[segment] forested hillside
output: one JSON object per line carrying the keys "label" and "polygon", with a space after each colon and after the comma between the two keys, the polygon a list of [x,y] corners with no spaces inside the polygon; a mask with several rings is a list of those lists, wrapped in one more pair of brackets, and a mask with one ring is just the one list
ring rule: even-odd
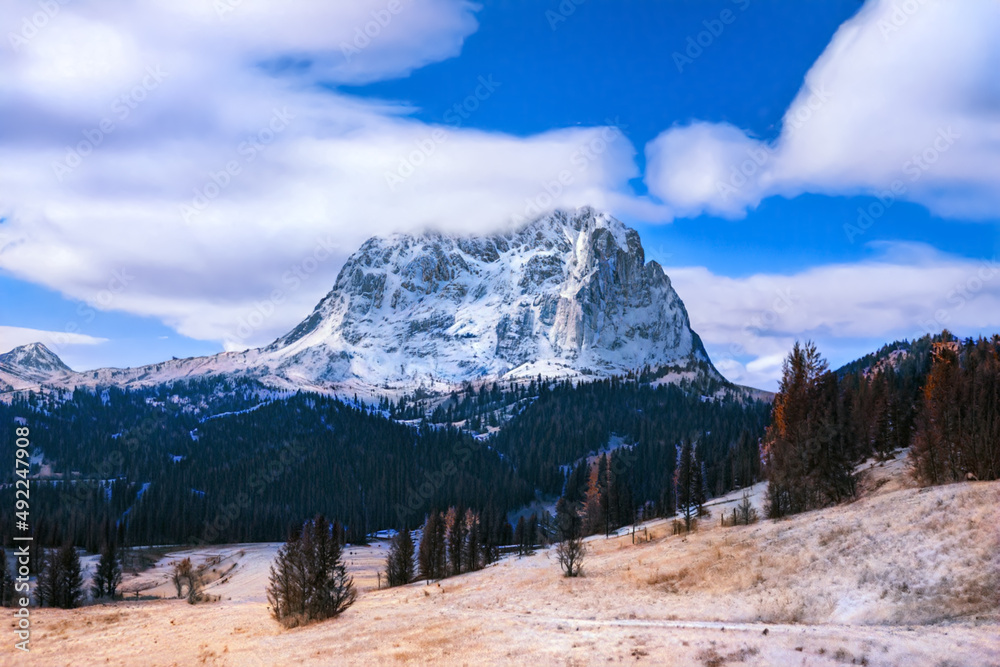
{"label": "forested hillside", "polygon": [[897,449],[909,447],[912,474],[924,485],[969,480],[992,480],[1000,477],[1000,337],[958,340],[946,330],[939,335],[924,337],[913,342],[898,342],[832,373],[813,343],[796,344],[784,364],[782,382],[762,448],[769,483],[768,515],[776,517],[834,504],[854,496],[856,479],[853,469],[858,462],[870,456],[886,458]]}
{"label": "forested hillside", "polygon": [[[469,394],[461,408],[440,408],[414,422],[400,423],[389,416],[414,417],[412,408],[396,404],[386,411],[311,394],[273,395],[251,382],[236,386],[212,379],[132,391],[113,389],[27,395],[0,409],[0,423],[28,423],[34,448],[32,503],[36,535],[42,544],[56,546],[69,540],[94,552],[108,539],[128,544],[190,543],[283,540],[291,527],[320,512],[340,520],[354,542],[376,529],[420,526],[429,511],[460,505],[496,517],[522,506],[541,494],[560,494],[575,462],[614,441],[623,447],[617,460],[632,490],[629,512],[648,502],[659,512],[672,512],[671,487],[677,445],[684,436],[698,441],[709,488],[721,492],[758,475],[757,443],[767,420],[768,405],[716,386],[717,396],[703,396],[700,388],[666,385],[655,388],[634,378],[581,384],[536,382],[504,393],[495,388]],[[506,425],[491,437],[476,434],[469,423],[504,404]],[[11,535],[10,516],[0,519],[0,534]],[[444,421],[460,411],[467,420]]]}
{"label": "forested hillside", "polygon": [[[486,445],[452,427],[413,428],[330,398],[301,394],[210,417],[177,406],[181,399],[161,401],[137,393],[112,391],[94,394],[79,391],[72,401],[54,402],[33,397],[0,407],[0,421],[11,425],[17,419],[31,425],[32,441],[44,454],[45,470],[33,464],[32,496],[36,535],[43,544],[57,545],[68,539],[93,550],[111,536],[132,544],[284,540],[290,527],[319,511],[342,519],[352,540],[361,540],[370,529],[421,524],[426,510],[458,503],[507,510],[527,502],[534,495],[513,469]],[[12,516],[4,514],[0,532],[10,536]]]}
{"label": "forested hillside", "polygon": [[[793,354],[775,406],[728,384],[658,384],[646,374],[583,383],[536,381],[520,385],[467,387],[431,407],[419,397],[369,406],[312,394],[276,394],[251,381],[232,382],[212,378],[138,390],[102,389],[24,395],[0,407],[0,423],[29,426],[33,451],[31,503],[36,539],[47,547],[71,542],[95,552],[108,540],[131,545],[284,540],[290,528],[319,513],[341,520],[351,541],[361,541],[374,529],[419,527],[430,512],[458,506],[497,518],[540,497],[563,496],[588,516],[587,531],[598,532],[642,516],[671,514],[688,499],[709,497],[759,481],[766,461],[774,493],[771,504],[778,515],[842,500],[853,493],[852,467],[865,458],[910,446],[916,471],[925,483],[998,477],[999,339],[959,341],[946,332],[936,337],[896,343],[831,373],[815,349]],[[0,516],[0,537],[10,538],[13,517]],[[13,460],[11,440],[3,439],[0,455]],[[13,496],[10,473],[5,475],[2,496]],[[678,476],[678,460],[689,461]],[[679,496],[677,479],[687,480]]]}
{"label": "forested hillside", "polygon": [[543,391],[524,411],[495,437],[496,449],[509,457],[533,486],[547,493],[561,494],[564,483],[564,466],[604,447],[613,434],[631,448],[623,465],[635,499],[665,504],[671,494],[670,483],[682,438],[696,440],[700,459],[704,463],[706,488],[714,494],[752,483],[759,475],[758,441],[767,423],[770,404],[720,389],[719,395],[707,396],[683,386],[664,384],[654,387],[635,380],[612,379],[589,383],[575,387],[568,383],[561,383]]}

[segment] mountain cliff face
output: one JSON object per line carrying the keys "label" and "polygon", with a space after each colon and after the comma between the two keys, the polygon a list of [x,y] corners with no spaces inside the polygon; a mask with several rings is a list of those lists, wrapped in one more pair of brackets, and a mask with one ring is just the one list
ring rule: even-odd
{"label": "mountain cliff face", "polygon": [[348,392],[360,389],[410,391],[419,387],[443,391],[466,380],[544,377],[604,377],[650,366],[676,377],[719,376],[689,323],[687,312],[659,264],[646,261],[638,233],[611,217],[586,208],[571,213],[556,212],[508,233],[476,237],[456,237],[432,233],[371,239],[346,261],[333,288],[308,317],[293,330],[265,348],[204,358],[176,360],[134,369],[105,369],[63,377],[68,369],[49,368],[45,376],[61,378],[59,384],[156,384],[181,378],[225,373],[253,377],[271,386]]}
{"label": "mountain cliff face", "polygon": [[585,208],[573,214],[558,212],[508,233],[469,239],[435,234],[370,239],[345,264],[332,290],[299,326],[264,350],[282,368],[307,369],[330,382],[355,378],[379,385],[455,383],[481,377],[606,376],[648,366],[690,371],[709,360],[668,277],[656,262],[646,262],[638,233],[611,217]]}

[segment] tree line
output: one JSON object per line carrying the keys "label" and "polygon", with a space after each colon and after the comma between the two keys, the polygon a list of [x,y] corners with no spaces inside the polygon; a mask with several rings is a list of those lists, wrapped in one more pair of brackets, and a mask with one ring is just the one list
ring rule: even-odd
{"label": "tree line", "polygon": [[899,449],[909,447],[912,472],[922,484],[938,484],[966,480],[991,480],[1000,478],[1000,337],[958,340],[946,330],[939,335],[895,343],[837,371],[831,371],[813,343],[796,343],[784,363],[780,388],[774,402],[771,423],[766,432],[762,452],[769,484],[766,510],[769,517],[778,517],[842,502],[856,495],[856,465],[870,456],[886,458]]}

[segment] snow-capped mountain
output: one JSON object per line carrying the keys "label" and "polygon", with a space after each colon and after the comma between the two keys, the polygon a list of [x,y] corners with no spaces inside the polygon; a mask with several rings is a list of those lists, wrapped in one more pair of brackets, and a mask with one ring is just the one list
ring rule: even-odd
{"label": "snow-capped mountain", "polygon": [[648,366],[691,370],[709,360],[668,277],[656,262],[646,262],[638,234],[610,216],[583,209],[573,214],[558,212],[509,233],[470,238],[430,234],[370,239],[345,263],[333,289],[298,327],[266,348],[264,353],[279,361],[278,368],[313,369],[317,379],[359,378],[378,385],[453,383],[481,377],[606,376]]}
{"label": "snow-capped mountain", "polygon": [[37,386],[42,383],[55,383],[71,377],[74,373],[60,358],[41,343],[33,343],[19,347],[0,355],[0,391],[18,390]]}
{"label": "snow-capped mountain", "polygon": [[638,233],[610,216],[585,208],[572,213],[556,212],[509,232],[477,237],[460,237],[431,233],[370,239],[346,261],[333,288],[298,327],[265,348],[168,362],[132,369],[105,369],[39,381],[78,384],[150,385],[187,377],[223,374],[250,376],[277,388],[305,388],[329,391],[446,389],[468,380],[544,377],[605,377],[647,367],[663,369],[671,377],[693,377],[705,374],[721,380],[689,323],[687,311],[659,264],[646,261]]}

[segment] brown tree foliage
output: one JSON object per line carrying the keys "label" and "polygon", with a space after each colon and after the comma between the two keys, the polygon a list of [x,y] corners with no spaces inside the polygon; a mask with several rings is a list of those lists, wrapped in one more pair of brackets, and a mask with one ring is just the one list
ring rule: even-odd
{"label": "brown tree foliage", "polygon": [[911,460],[916,477],[924,484],[938,484],[972,479],[989,480],[1000,478],[1000,335],[989,339],[967,340],[963,343],[948,340],[934,344],[931,369],[923,389],[921,407],[917,419],[917,428],[911,451]]}
{"label": "brown tree foliage", "polygon": [[773,405],[772,422],[765,435],[763,452],[768,480],[767,514],[773,518],[804,511],[844,500],[854,494],[855,484],[848,444],[847,418],[843,413],[838,377],[828,370],[828,364],[820,355],[814,343],[808,341],[803,344],[796,342],[784,364],[780,388]]}

